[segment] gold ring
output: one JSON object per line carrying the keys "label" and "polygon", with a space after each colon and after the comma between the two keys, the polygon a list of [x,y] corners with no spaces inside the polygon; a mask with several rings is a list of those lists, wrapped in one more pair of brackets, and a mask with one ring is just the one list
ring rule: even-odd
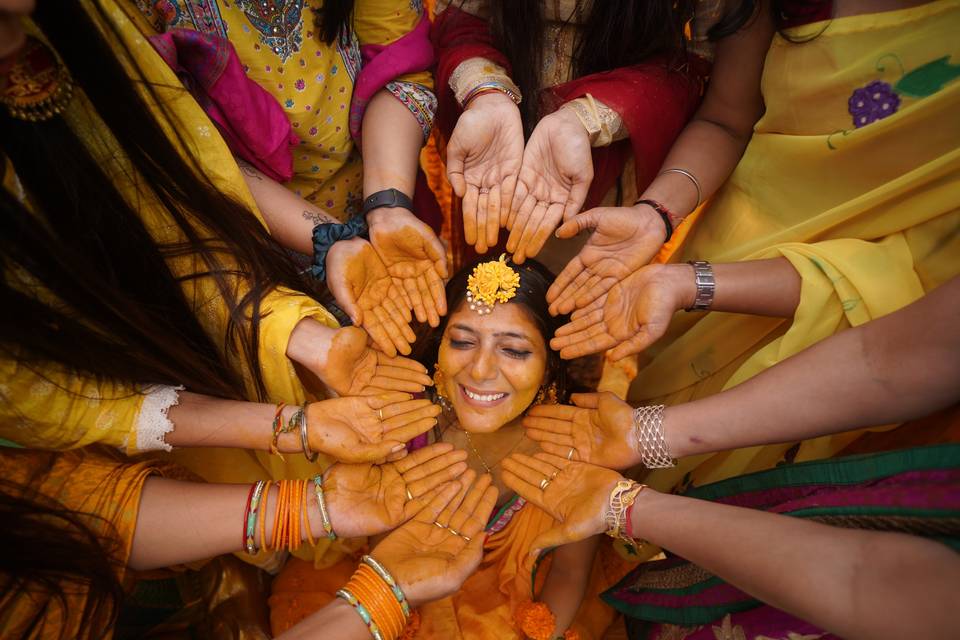
{"label": "gold ring", "polygon": [[573,447],[572,446],[566,457],[567,460],[570,461],[573,459],[573,456],[575,452],[575,448]]}
{"label": "gold ring", "polygon": [[557,476],[560,472],[560,469],[556,469],[551,475],[548,480],[552,482]]}
{"label": "gold ring", "polygon": [[550,484],[551,480],[545,477],[541,480],[539,487],[540,486],[541,490],[545,491],[548,485]]}
{"label": "gold ring", "polygon": [[378,410],[378,416],[380,421],[383,422],[383,417],[382,408],[381,408],[379,409]]}
{"label": "gold ring", "polygon": [[464,540],[469,543],[471,540],[472,539],[468,536],[461,534],[458,535]]}
{"label": "gold ring", "polygon": [[448,527],[446,525],[440,524],[437,520],[433,521],[433,524],[439,528],[444,529],[448,529]]}
{"label": "gold ring", "polygon": [[406,488],[406,493],[407,499],[412,501],[414,498],[409,489],[410,488]]}

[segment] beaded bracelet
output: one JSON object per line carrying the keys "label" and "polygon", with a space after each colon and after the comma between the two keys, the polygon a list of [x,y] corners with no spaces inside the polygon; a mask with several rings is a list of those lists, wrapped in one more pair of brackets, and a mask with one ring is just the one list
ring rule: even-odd
{"label": "beaded bracelet", "polygon": [[336,592],[336,596],[346,600],[358,613],[375,640],[384,640],[379,628],[373,620],[367,608],[345,587],[340,589]]}
{"label": "beaded bracelet", "polygon": [[282,412],[286,405],[283,401],[276,404],[275,414],[272,423],[272,438],[270,448],[270,453],[278,455],[283,460],[283,456],[279,449],[279,439],[282,434],[290,432],[290,424],[284,424],[283,419]]}
{"label": "beaded bracelet", "polygon": [[322,474],[318,474],[313,477],[314,489],[322,521],[322,525],[328,539],[333,540],[337,537],[333,529],[325,501],[322,484],[323,478]]}
{"label": "beaded bracelet", "polygon": [[267,481],[261,480],[252,485],[248,498],[247,505],[245,510],[244,523],[245,532],[244,537],[244,550],[251,555],[256,555],[259,551],[256,538],[258,517],[261,503],[261,498],[268,483]]}

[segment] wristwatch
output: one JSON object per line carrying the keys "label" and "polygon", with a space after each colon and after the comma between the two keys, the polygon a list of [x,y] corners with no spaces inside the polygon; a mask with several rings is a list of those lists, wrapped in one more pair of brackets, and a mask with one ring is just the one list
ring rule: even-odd
{"label": "wristwatch", "polygon": [[389,188],[375,193],[366,198],[362,206],[361,213],[364,216],[371,211],[380,208],[404,208],[414,212],[414,206],[412,200],[402,192],[393,188]]}
{"label": "wristwatch", "polygon": [[706,261],[688,261],[693,267],[695,276],[696,294],[694,302],[692,306],[686,309],[686,311],[693,311],[708,310],[712,305],[714,299],[715,289],[715,279],[712,265]]}

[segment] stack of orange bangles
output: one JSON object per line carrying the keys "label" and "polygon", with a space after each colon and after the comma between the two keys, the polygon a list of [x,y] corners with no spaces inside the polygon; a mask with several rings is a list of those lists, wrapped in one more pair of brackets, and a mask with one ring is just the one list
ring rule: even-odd
{"label": "stack of orange bangles", "polygon": [[395,640],[401,636],[410,616],[409,605],[400,587],[386,569],[371,556],[366,555],[361,558],[360,565],[345,587],[337,591],[337,596],[347,601],[358,613],[375,640]]}

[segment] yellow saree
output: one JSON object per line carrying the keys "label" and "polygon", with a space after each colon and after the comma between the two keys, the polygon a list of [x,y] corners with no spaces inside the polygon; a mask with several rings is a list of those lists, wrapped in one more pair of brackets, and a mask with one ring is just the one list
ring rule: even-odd
{"label": "yellow saree", "polygon": [[[960,271],[960,120],[956,116],[960,102],[960,1],[943,0],[903,10],[841,18],[794,29],[793,37],[819,33],[812,41],[796,45],[777,35],[767,55],[762,83],[767,108],[738,167],[697,222],[678,258],[724,262],[785,256],[803,277],[801,301],[793,321],[717,313],[678,317],[668,337],[649,353],[630,392],[631,401],[675,404],[719,392],[837,332],[899,309]],[[685,478],[699,484],[774,466],[792,444],[752,448],[683,460],[677,468],[651,473],[647,481],[657,489],[669,489]],[[800,445],[796,460],[828,458],[860,434],[816,438]]]}

